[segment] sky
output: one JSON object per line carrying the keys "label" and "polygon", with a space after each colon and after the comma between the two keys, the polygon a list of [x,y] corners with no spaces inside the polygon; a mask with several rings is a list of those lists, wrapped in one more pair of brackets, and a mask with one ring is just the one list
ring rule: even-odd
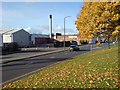
{"label": "sky", "polygon": [[23,28],[27,31],[32,34],[49,34],[49,15],[52,15],[52,21],[53,33],[62,33],[63,35],[64,27],[64,19],[66,16],[70,16],[65,19],[66,20],[65,25],[66,25],[65,30],[66,30],[66,34],[77,34],[78,32],[75,25],[75,21],[77,20],[77,17],[80,13],[82,7],[84,3],[82,2],[2,2],[2,28],[12,29],[12,28],[16,29],[16,28],[20,29]]}

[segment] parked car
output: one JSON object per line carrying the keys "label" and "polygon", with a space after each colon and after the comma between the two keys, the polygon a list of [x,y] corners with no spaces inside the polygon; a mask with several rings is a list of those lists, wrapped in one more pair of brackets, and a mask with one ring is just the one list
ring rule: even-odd
{"label": "parked car", "polygon": [[70,45],[70,46],[69,50],[72,51],[79,51],[80,49],[78,45]]}

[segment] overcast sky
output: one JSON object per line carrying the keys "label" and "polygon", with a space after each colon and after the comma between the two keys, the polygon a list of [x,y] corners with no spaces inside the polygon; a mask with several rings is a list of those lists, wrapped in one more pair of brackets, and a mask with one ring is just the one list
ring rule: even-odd
{"label": "overcast sky", "polygon": [[66,19],[66,34],[76,34],[78,32],[75,25],[75,21],[77,20],[77,17],[80,13],[82,7],[84,3],[82,2],[3,2],[2,5],[2,27],[5,28],[23,28],[30,32],[31,33],[49,34],[49,15],[51,14],[53,17],[53,32],[56,33],[63,33],[64,17],[68,16],[72,16],[67,18]]}

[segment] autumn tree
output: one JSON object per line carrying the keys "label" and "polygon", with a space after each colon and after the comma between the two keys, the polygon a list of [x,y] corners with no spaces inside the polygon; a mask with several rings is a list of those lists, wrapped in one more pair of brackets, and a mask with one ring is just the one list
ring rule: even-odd
{"label": "autumn tree", "polygon": [[83,7],[82,8],[82,9],[79,16],[77,17],[76,26],[79,32],[79,37],[90,39],[94,37],[100,37],[101,33],[103,37],[108,40],[111,38],[113,40],[117,40],[118,33],[120,33],[120,2],[85,2]]}

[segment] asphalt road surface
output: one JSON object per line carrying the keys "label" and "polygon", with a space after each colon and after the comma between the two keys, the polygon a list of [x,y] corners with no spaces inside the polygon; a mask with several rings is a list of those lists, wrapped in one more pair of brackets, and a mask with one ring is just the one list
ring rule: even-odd
{"label": "asphalt road surface", "polygon": [[[2,83],[5,84],[16,80],[24,77],[28,75],[24,75],[27,74],[29,75],[35,73],[32,71],[34,71],[38,70],[39,72],[39,69],[53,64],[57,62],[58,62],[74,58],[76,56],[78,56],[88,52],[90,52],[90,48],[86,46],[84,47],[82,47],[80,51],[71,51],[73,52],[68,51],[60,52],[46,55],[42,56],[40,56],[32,58],[24,59],[20,61],[11,62],[4,65],[3,65],[1,69],[2,73]],[[34,73],[29,73],[32,72]]]}

